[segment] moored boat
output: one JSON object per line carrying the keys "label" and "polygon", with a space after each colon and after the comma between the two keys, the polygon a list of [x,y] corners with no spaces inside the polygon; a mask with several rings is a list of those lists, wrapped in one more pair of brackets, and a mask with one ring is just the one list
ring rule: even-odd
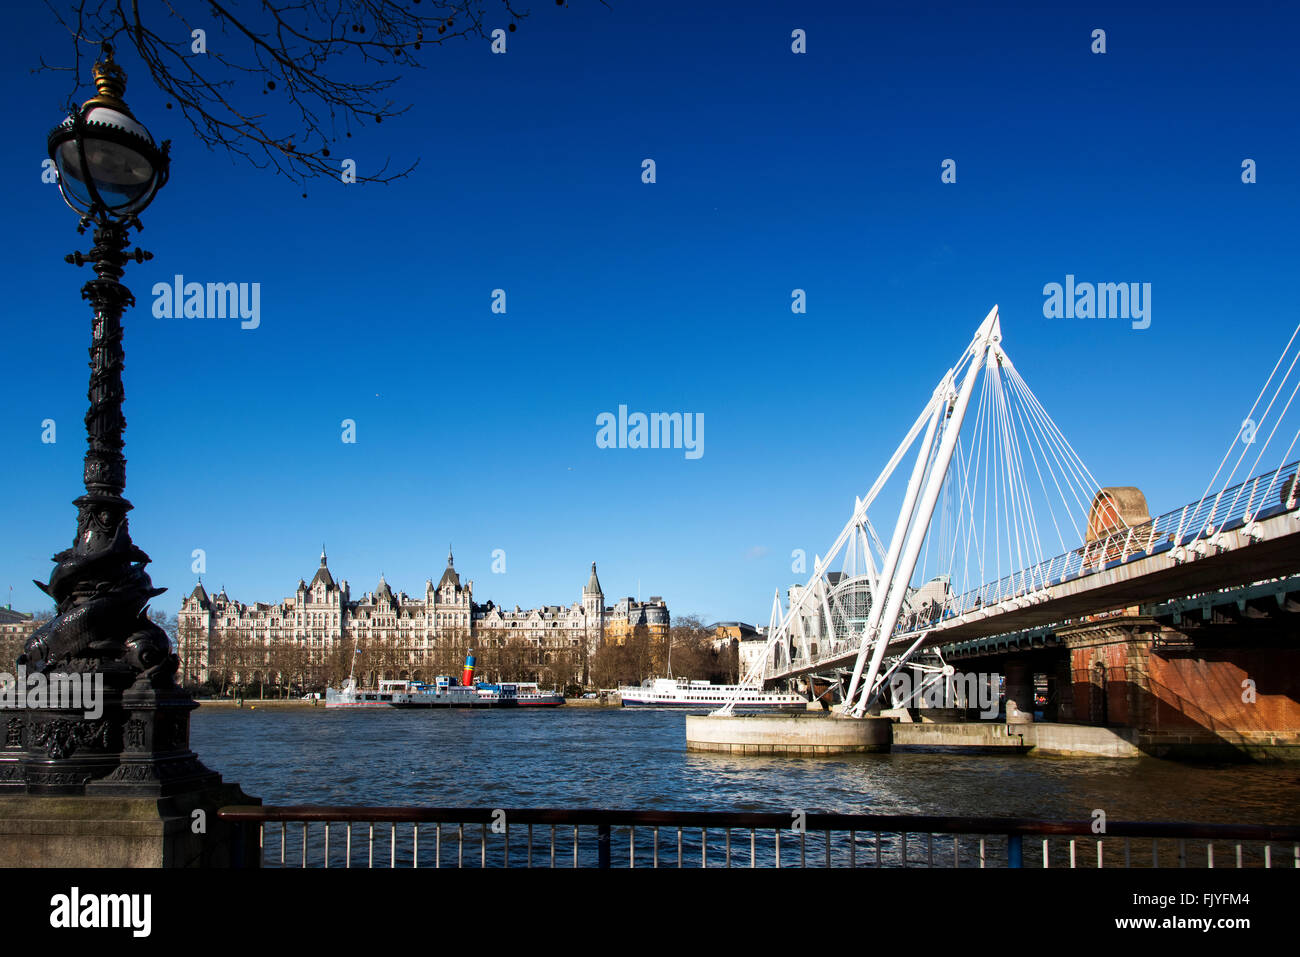
{"label": "moored boat", "polygon": [[402,709],[429,708],[478,708],[497,707],[508,704],[498,692],[481,690],[476,685],[463,685],[452,676],[438,676],[432,684],[411,680],[403,692],[395,696],[392,707]]}
{"label": "moored boat", "polygon": [[475,658],[471,651],[467,656],[461,679],[446,675],[437,676],[432,683],[415,680],[381,680],[378,690],[358,689],[354,675],[350,675],[340,690],[326,689],[326,708],[385,708],[408,709],[442,708],[541,707],[556,707],[566,703],[563,695],[554,691],[542,691],[535,682],[490,683],[474,681]]}
{"label": "moored boat", "polygon": [[557,707],[565,704],[565,696],[557,691],[542,691],[536,682],[516,682],[518,683],[500,685],[503,691],[513,688],[513,696],[517,707]]}
{"label": "moored boat", "polygon": [[669,678],[648,679],[639,686],[624,686],[618,689],[623,707],[680,708],[711,710],[733,702],[735,710],[751,711],[758,710],[765,711],[778,710],[801,711],[806,709],[808,701],[800,695],[765,691],[756,686],[738,685],[716,685],[706,681],[685,681]]}

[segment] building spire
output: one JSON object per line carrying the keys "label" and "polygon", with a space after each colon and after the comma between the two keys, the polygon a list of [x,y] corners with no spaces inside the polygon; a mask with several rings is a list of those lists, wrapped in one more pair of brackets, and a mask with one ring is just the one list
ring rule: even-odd
{"label": "building spire", "polygon": [[447,566],[439,582],[438,587],[440,591],[446,586],[451,585],[456,591],[460,591],[460,583],[458,573],[454,570],[452,549],[449,542],[449,550],[447,558]]}
{"label": "building spire", "polygon": [[324,543],[323,542],[319,568],[313,577],[309,585],[300,581],[300,585],[309,589],[314,589],[318,583],[324,585],[328,591],[337,587],[327,567],[327,557]]}

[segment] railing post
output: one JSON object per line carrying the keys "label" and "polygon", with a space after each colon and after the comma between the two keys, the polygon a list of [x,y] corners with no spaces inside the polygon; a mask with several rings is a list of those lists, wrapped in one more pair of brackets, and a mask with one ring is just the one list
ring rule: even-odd
{"label": "railing post", "polygon": [[1017,834],[1008,835],[1008,864],[1009,868],[1022,868],[1022,836]]}
{"label": "railing post", "polygon": [[611,840],[610,825],[602,823],[598,825],[598,867],[601,869],[609,869],[611,865],[610,854],[610,844]]}
{"label": "railing post", "polygon": [[235,822],[230,826],[233,837],[231,853],[231,867],[235,869],[245,868],[251,866],[247,863],[245,853],[246,825],[242,822]]}

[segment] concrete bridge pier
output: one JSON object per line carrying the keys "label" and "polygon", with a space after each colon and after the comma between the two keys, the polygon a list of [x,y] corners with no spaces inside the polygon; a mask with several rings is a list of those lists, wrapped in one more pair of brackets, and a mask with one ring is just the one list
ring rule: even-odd
{"label": "concrete bridge pier", "polygon": [[744,754],[814,754],[883,752],[890,750],[892,721],[882,717],[848,718],[825,712],[779,714],[687,715],[686,720],[686,745],[688,750]]}

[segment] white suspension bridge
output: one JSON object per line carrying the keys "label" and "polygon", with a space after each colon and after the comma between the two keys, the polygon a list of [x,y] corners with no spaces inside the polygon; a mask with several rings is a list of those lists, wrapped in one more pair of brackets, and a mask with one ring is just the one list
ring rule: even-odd
{"label": "white suspension bridge", "polygon": [[[742,684],[768,684],[819,673],[842,692],[841,713],[862,718],[903,665],[934,673],[945,670],[937,645],[1007,633],[1137,604],[1275,578],[1300,571],[1300,520],[1296,452],[1300,431],[1283,424],[1300,388],[1300,325],[1292,334],[1247,416],[1221,463],[1199,500],[1152,518],[1137,488],[1102,488],[1027,385],[1003,348],[997,306],[986,316],[957,363],[947,371],[876,480],[861,498],[825,556],[817,556],[808,583],[791,588],[788,608],[775,593],[766,646]],[[869,510],[915,451],[887,546],[878,535]],[[732,702],[716,713],[731,714]]]}

